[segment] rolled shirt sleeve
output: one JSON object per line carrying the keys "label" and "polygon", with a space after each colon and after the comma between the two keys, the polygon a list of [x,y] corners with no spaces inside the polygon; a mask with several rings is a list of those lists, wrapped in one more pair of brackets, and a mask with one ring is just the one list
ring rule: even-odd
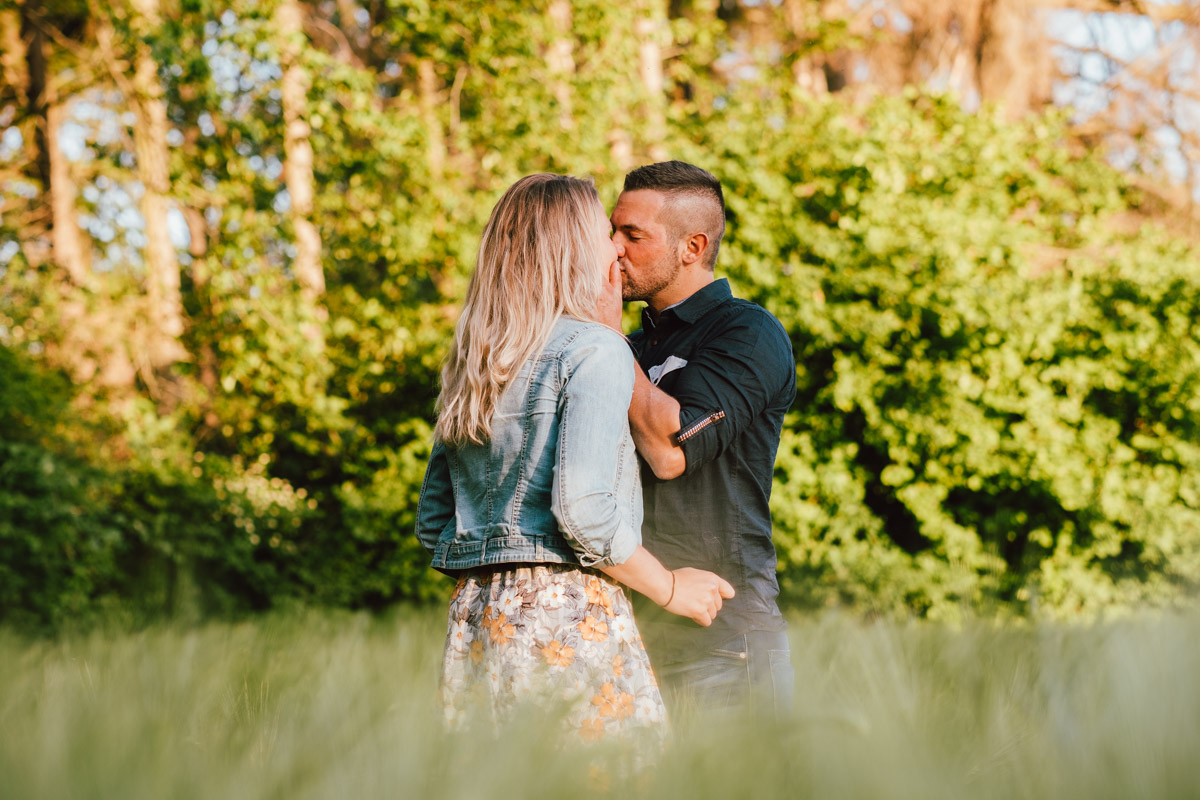
{"label": "rolled shirt sleeve", "polygon": [[722,455],[746,428],[794,382],[795,364],[790,341],[782,327],[763,310],[739,313],[719,334],[672,376],[670,393],[680,404],[680,429],[674,437],[686,458],[685,476],[690,474]]}
{"label": "rolled shirt sleeve", "polygon": [[[561,407],[551,508],[567,541],[584,567],[605,567],[625,562],[640,544],[640,519],[630,519],[622,510],[615,491],[623,470],[637,470],[628,429],[628,410],[634,387],[634,359],[621,335],[604,328],[589,328],[579,335],[588,338],[572,348],[570,362],[563,365],[564,382],[559,402]],[[640,513],[640,492],[635,506]],[[636,487],[637,475],[632,476]]]}

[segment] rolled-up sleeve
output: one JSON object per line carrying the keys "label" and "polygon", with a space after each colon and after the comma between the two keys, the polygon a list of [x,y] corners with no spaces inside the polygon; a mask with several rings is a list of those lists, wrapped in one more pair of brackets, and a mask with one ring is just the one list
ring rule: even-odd
{"label": "rolled-up sleeve", "polygon": [[444,445],[440,440],[433,444],[423,483],[417,509],[416,534],[423,547],[432,554],[446,528],[453,523],[455,516],[455,503],[451,473]]}
{"label": "rolled-up sleeve", "polygon": [[640,532],[622,515],[616,489],[622,462],[622,447],[632,446],[628,436],[628,410],[634,386],[634,359],[622,337],[611,330],[597,328],[585,331],[564,366],[565,379],[559,402],[561,408],[551,508],[567,541],[584,567],[603,567],[623,563],[634,553],[640,541]]}
{"label": "rolled-up sleeve", "polygon": [[795,364],[790,341],[781,326],[764,312],[741,312],[682,368],[673,373],[669,392],[680,404],[680,429],[675,437],[685,456],[685,475],[690,474],[719,457],[758,416],[795,384]]}

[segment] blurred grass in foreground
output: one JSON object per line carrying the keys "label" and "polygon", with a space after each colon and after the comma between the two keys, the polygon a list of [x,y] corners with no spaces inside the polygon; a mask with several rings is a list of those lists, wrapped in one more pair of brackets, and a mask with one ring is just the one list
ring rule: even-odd
{"label": "blurred grass in foreground", "polygon": [[797,713],[783,726],[696,723],[681,731],[656,768],[639,777],[597,780],[580,754],[556,749],[562,737],[546,718],[522,720],[499,736],[443,734],[432,700],[443,632],[440,613],[404,613],[386,618],[317,612],[271,616],[249,623],[64,637],[56,642],[33,641],[0,631],[0,798],[33,798],[469,798],[682,797],[953,798],[1200,798],[1200,613],[1138,618],[1090,626],[999,627],[981,622],[958,630],[926,623],[864,623],[837,615],[796,619],[791,629],[797,678]]}

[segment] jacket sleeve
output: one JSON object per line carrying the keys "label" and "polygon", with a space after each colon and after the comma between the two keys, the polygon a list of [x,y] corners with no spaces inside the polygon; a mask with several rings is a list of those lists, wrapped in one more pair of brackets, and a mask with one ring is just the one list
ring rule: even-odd
{"label": "jacket sleeve", "polygon": [[445,447],[441,441],[437,441],[432,448],[421,491],[417,511],[416,534],[423,547],[432,554],[444,530],[455,523],[455,502],[451,475]]}
{"label": "jacket sleeve", "polygon": [[580,334],[587,339],[570,351],[570,360],[564,366],[566,376],[559,399],[560,417],[551,507],[562,532],[584,567],[604,567],[624,563],[640,544],[640,532],[621,513],[615,490],[624,460],[636,466],[636,459],[622,460],[622,447],[632,446],[628,437],[628,410],[634,386],[634,361],[628,346],[617,333],[599,328]]}

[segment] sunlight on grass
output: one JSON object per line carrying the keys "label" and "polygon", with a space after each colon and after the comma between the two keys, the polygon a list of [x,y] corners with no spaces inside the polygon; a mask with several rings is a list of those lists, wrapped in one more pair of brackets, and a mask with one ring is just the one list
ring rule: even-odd
{"label": "sunlight on grass", "polygon": [[406,613],[377,620],[358,614],[314,613],[269,616],[254,622],[65,637],[51,643],[0,632],[0,798],[412,798],[633,796],[708,798],[763,797],[878,798],[1174,798],[1200,795],[1200,769],[1192,766],[1200,741],[1200,614],[1146,617],[1092,626],[1002,627],[980,623],[958,630],[926,623],[864,623],[836,614],[794,620],[791,631],[798,680],[795,716],[777,726],[699,717],[675,728],[673,744],[655,767],[635,776],[595,769],[607,753],[564,746],[554,721],[540,714],[519,720],[496,737],[481,731],[455,736],[443,732],[433,701],[442,634],[439,613]]}

